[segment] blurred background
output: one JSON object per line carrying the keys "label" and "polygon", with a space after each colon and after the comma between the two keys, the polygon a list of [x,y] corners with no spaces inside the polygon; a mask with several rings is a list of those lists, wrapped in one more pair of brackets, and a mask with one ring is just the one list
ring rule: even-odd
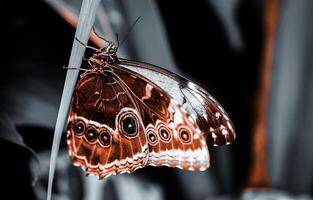
{"label": "blurred background", "polygon": [[[95,26],[97,32],[106,38],[115,41],[115,32],[123,39],[128,34],[125,44],[119,49],[118,56],[158,65],[185,76],[205,88],[220,102],[232,119],[237,133],[237,138],[233,145],[211,149],[211,166],[206,172],[192,172],[162,167],[158,168],[148,167],[137,171],[131,175],[125,174],[99,181],[94,177],[86,177],[81,169],[73,166],[69,158],[66,143],[63,137],[57,164],[56,175],[53,188],[54,199],[66,200],[73,199],[82,200],[89,199],[96,200],[119,199],[152,200],[175,199],[189,200],[224,199],[312,199],[313,187],[313,34],[312,18],[313,0],[205,0],[183,1],[141,0],[102,0],[97,12]],[[50,152],[56,120],[66,73],[62,66],[67,66],[74,37],[81,1],[77,0],[35,0],[18,2],[10,1],[0,1],[2,23],[1,38],[0,120],[1,184],[2,199],[46,199]],[[100,48],[103,44],[93,34],[89,44]],[[140,15],[141,19],[130,33],[129,28]]]}

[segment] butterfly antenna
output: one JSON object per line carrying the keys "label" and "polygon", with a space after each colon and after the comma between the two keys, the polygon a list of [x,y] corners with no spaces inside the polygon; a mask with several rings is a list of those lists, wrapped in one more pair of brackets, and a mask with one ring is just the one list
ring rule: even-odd
{"label": "butterfly antenna", "polygon": [[103,40],[108,43],[110,43],[110,41],[99,35],[96,31],[94,26],[93,25],[92,29],[95,35],[99,38]]}
{"label": "butterfly antenna", "polygon": [[142,16],[139,16],[132,25],[128,31],[126,35],[119,46],[122,46],[123,44],[126,40],[135,26],[138,22],[141,17]]}
{"label": "butterfly antenna", "polygon": [[120,45],[119,38],[117,33],[115,33],[117,44],[117,49],[118,49]]}

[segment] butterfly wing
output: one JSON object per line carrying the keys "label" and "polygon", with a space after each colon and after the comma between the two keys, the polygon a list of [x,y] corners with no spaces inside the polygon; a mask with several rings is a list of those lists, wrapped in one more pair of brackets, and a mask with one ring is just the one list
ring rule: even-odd
{"label": "butterfly wing", "polygon": [[148,144],[146,140],[144,125],[138,112],[138,106],[133,99],[112,77],[97,73],[86,73],[79,81],[75,90],[72,103],[69,120],[69,129],[67,139],[70,155],[75,165],[80,166],[86,170],[87,174],[93,174],[103,178],[113,174],[118,174],[126,172],[131,172],[146,165],[148,158]]}
{"label": "butterfly wing", "polygon": [[203,89],[195,84],[182,77],[167,70],[150,64],[132,61],[124,59],[119,59],[121,66],[145,77],[150,80],[171,96],[174,100],[186,110],[196,122],[202,132],[206,133],[208,145],[219,146],[232,143],[235,139],[236,135],[233,125],[227,114],[217,101],[208,93]]}
{"label": "butterfly wing", "polygon": [[[205,133],[200,128],[197,120],[180,104],[166,91],[145,77],[131,70],[117,66],[110,66],[114,69],[113,72],[114,76],[126,90],[129,93],[133,95],[133,99],[137,100],[137,104],[140,105],[140,113],[144,124],[146,137],[149,144],[149,158],[148,163],[149,165],[158,166],[163,165],[173,167],[177,167],[190,170],[203,170],[209,167],[209,156],[208,147]],[[189,96],[185,98],[197,98],[194,96]]]}
{"label": "butterfly wing", "polygon": [[69,131],[67,136],[71,157],[75,164],[84,168],[88,174],[97,174],[101,179],[112,174],[118,174],[126,172],[131,172],[146,165],[158,166],[162,165],[192,170],[203,170],[209,167],[209,153],[207,148],[208,144],[221,145],[231,143],[235,137],[234,129],[227,115],[216,101],[201,88],[183,78],[156,66],[120,59],[118,66],[112,66],[112,71],[104,74],[88,72],[81,78],[75,91],[70,116]]}

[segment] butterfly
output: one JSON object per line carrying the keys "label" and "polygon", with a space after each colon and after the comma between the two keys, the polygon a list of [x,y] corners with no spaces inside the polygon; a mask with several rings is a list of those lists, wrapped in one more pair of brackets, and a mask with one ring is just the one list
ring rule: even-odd
{"label": "butterfly", "polygon": [[92,174],[101,179],[113,175],[132,172],[137,169],[147,166],[162,166],[175,167],[187,170],[205,170],[210,166],[209,146],[218,146],[232,143],[236,137],[233,125],[227,114],[220,105],[212,96],[199,86],[178,75],[160,67],[145,63],[118,58],[116,54],[117,48],[112,41],[107,46],[100,49],[91,48],[96,51],[87,59],[90,67],[83,70],[74,92],[69,117],[67,140],[69,148],[69,153],[74,165],[82,167],[88,175]]}

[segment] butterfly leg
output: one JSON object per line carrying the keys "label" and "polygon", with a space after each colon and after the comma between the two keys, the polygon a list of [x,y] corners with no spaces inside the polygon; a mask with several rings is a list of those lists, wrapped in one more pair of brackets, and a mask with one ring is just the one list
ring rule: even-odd
{"label": "butterfly leg", "polygon": [[86,48],[91,49],[97,51],[98,51],[100,50],[94,47],[90,46],[89,46],[80,41],[76,36],[75,39],[77,41]]}
{"label": "butterfly leg", "polygon": [[78,70],[88,72],[95,71],[91,69],[90,69],[76,68],[63,66],[63,69],[72,70]]}

